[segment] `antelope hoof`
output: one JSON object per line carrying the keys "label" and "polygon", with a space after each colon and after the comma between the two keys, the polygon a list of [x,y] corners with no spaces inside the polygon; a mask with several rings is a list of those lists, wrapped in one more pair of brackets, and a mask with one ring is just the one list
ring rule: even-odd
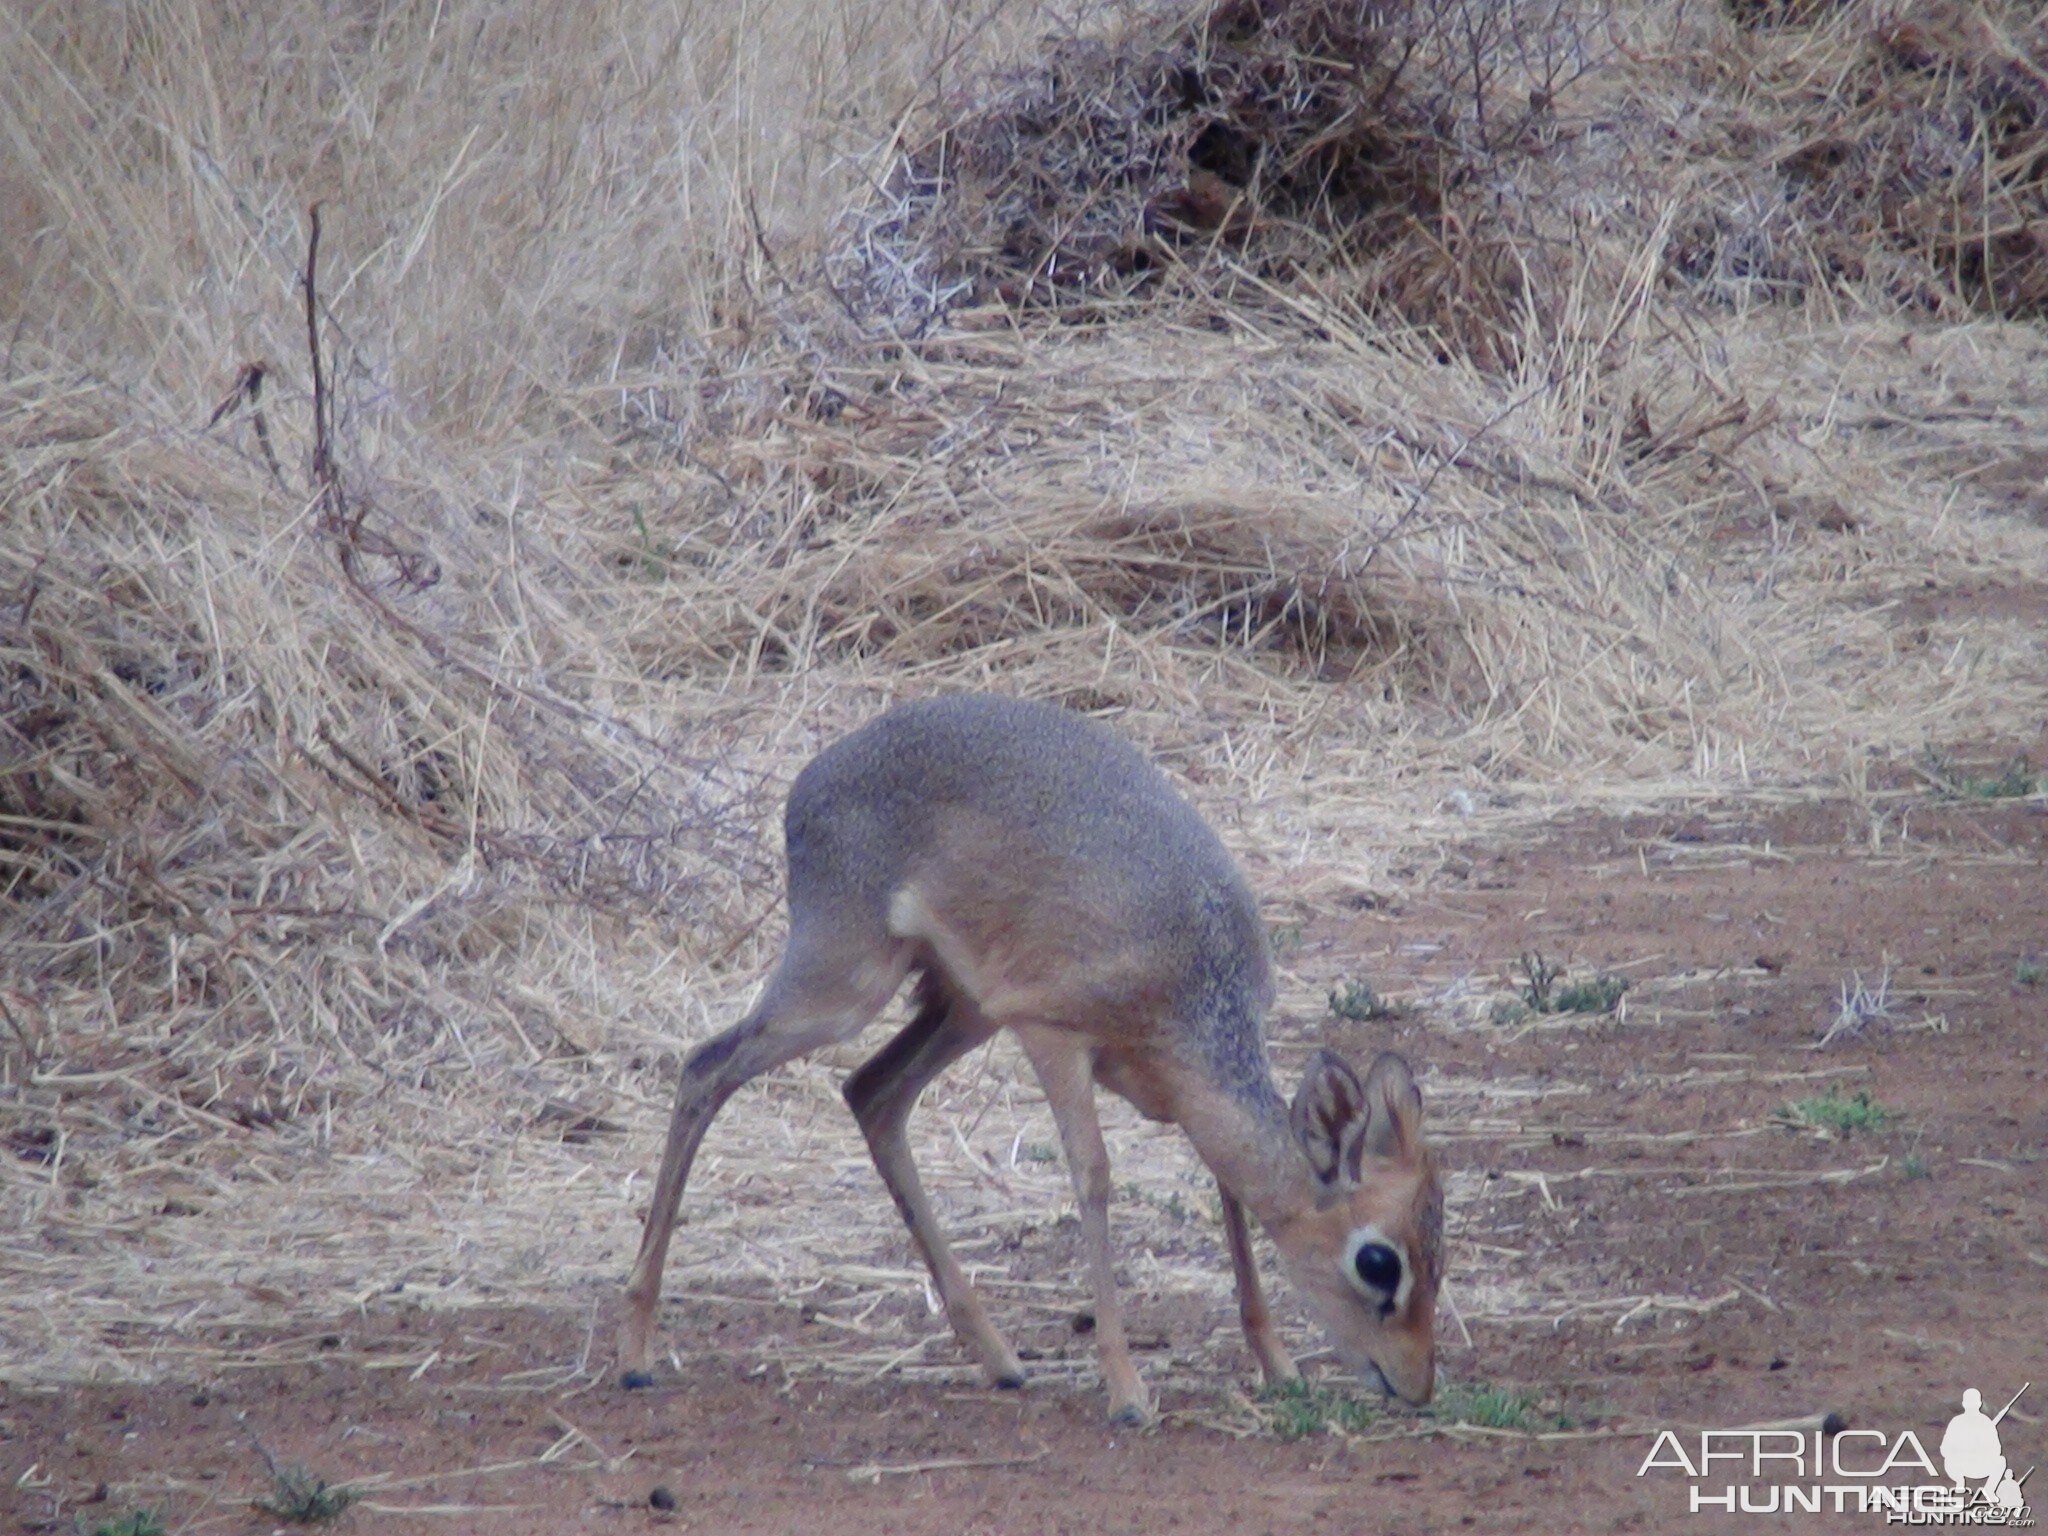
{"label": "antelope hoof", "polygon": [[627,1390],[640,1390],[650,1388],[655,1384],[652,1372],[642,1369],[628,1369],[623,1372],[620,1378],[620,1386]]}
{"label": "antelope hoof", "polygon": [[1281,1356],[1264,1364],[1262,1371],[1263,1385],[1269,1389],[1283,1388],[1302,1380],[1301,1374],[1291,1359]]}
{"label": "antelope hoof", "polygon": [[1142,1428],[1152,1421],[1153,1415],[1148,1403],[1141,1399],[1111,1404],[1108,1416],[1110,1424],[1115,1427],[1129,1429]]}

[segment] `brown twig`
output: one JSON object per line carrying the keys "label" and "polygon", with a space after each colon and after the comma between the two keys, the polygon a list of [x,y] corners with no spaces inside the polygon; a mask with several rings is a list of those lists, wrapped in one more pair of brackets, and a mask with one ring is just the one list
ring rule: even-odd
{"label": "brown twig", "polygon": [[314,436],[312,474],[321,495],[327,520],[338,530],[346,519],[346,505],[332,459],[330,432],[330,412],[318,326],[317,274],[321,227],[320,204],[314,203],[308,208],[309,234],[303,281],[308,352],[311,364]]}
{"label": "brown twig", "polygon": [[282,488],[285,483],[280,463],[274,450],[266,414],[261,404],[261,391],[270,366],[260,359],[245,363],[235,383],[210,416],[206,426],[211,430],[238,405],[247,405],[264,459],[274,479]]}
{"label": "brown twig", "polygon": [[[775,278],[787,292],[796,293],[797,289],[783,269],[777,255],[768,242],[753,193],[750,188],[745,200],[753,240]],[[865,335],[869,329],[868,324],[829,277],[821,275],[821,282],[838,306],[859,332]]]}
{"label": "brown twig", "polygon": [[439,582],[439,564],[423,551],[403,546],[381,533],[366,528],[367,503],[351,503],[340,474],[332,441],[332,407],[319,335],[317,277],[321,230],[320,205],[309,206],[309,236],[303,280],[307,340],[312,376],[314,432],[312,474],[322,507],[321,526],[337,540],[337,558],[354,586],[364,587],[360,561],[366,555],[393,561],[402,583],[416,592]]}

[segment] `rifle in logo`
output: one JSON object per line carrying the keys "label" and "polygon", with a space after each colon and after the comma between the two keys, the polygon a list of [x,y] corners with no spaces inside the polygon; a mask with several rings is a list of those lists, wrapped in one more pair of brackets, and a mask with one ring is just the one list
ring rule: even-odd
{"label": "rifle in logo", "polygon": [[1979,1482],[1982,1499],[1999,1508],[2017,1510],[2024,1507],[2022,1488],[2034,1469],[2016,1478],[2007,1464],[1997,1426],[2031,1387],[2031,1382],[2024,1384],[1998,1413],[1987,1417],[1982,1411],[1982,1394],[1975,1388],[1966,1389],[1962,1398],[1962,1412],[1953,1417],[1944,1431],[1939,1448],[1944,1471],[1960,1495],[1968,1482]]}

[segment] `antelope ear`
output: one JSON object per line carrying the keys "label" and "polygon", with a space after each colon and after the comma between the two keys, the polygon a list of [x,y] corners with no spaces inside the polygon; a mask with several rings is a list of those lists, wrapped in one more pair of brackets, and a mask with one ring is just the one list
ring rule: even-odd
{"label": "antelope ear", "polygon": [[1413,1162],[1422,1152],[1422,1097],[1407,1061],[1395,1052],[1383,1052],[1375,1059],[1367,1073],[1362,1090],[1368,1118],[1363,1139],[1363,1150],[1376,1157]]}
{"label": "antelope ear", "polygon": [[1289,1112],[1292,1129],[1318,1179],[1325,1184],[1356,1183],[1370,1115],[1366,1088],[1343,1060],[1328,1050],[1319,1050],[1309,1062]]}

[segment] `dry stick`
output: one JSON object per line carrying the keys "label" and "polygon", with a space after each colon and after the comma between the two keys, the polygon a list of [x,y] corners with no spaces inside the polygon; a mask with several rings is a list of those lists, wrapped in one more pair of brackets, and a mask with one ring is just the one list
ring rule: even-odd
{"label": "dry stick", "polygon": [[376,1513],[413,1516],[470,1516],[486,1513],[496,1514],[522,1512],[543,1508],[542,1504],[463,1504],[391,1505],[367,1501],[358,1501],[359,1508]]}
{"label": "dry stick", "polygon": [[[1050,1452],[1043,1449],[1030,1454],[1006,1457],[944,1458],[901,1464],[868,1463],[844,1468],[849,1481],[878,1483],[882,1477],[907,1475],[946,1470],[998,1468],[1031,1465],[1045,1458]],[[813,1462],[812,1466],[823,1468],[836,1465],[829,1462]]]}
{"label": "dry stick", "polygon": [[[769,244],[762,225],[753,193],[749,188],[745,203],[754,240],[772,274],[788,293],[794,294],[799,291],[782,269],[778,257]],[[827,277],[823,277],[823,285],[850,321],[864,336],[868,334],[868,327],[851,303]]]}
{"label": "dry stick", "polygon": [[323,358],[318,331],[317,266],[321,230],[320,205],[316,202],[308,208],[309,234],[303,284],[307,338],[312,378],[314,430],[312,473],[322,499],[324,511],[337,528],[341,526],[346,509],[331,457],[329,429],[330,410],[325,383]]}
{"label": "dry stick", "polygon": [[19,1038],[32,1064],[39,1059],[40,1053],[37,1048],[37,1042],[33,1040],[10,1006],[5,993],[0,993],[0,1015]]}
{"label": "dry stick", "polygon": [[588,1432],[567,1418],[551,1406],[547,1411],[549,1415],[565,1432],[565,1440],[580,1440],[599,1456],[608,1471],[616,1471],[634,1452],[628,1451],[625,1456],[614,1456]]}
{"label": "dry stick", "polygon": [[[470,674],[502,698],[530,703],[580,724],[619,734],[665,761],[670,759],[666,748],[625,720],[600,714],[553,693],[504,680],[487,667],[455,650],[444,638],[425,630],[393,609],[369,588],[346,557],[342,560],[356,595],[376,610],[378,616],[420,643],[440,663]],[[315,445],[314,472],[322,482],[323,500],[329,492],[339,510],[337,526],[349,531],[344,495],[332,461],[326,424],[328,412],[316,316],[316,263],[320,228],[318,204],[308,209],[311,229],[304,282],[307,304],[307,334],[314,384]]]}
{"label": "dry stick", "polygon": [[42,591],[40,577],[49,557],[46,551],[38,556],[20,586],[20,626],[26,633],[36,603]]}
{"label": "dry stick", "polygon": [[337,537],[337,559],[357,590],[365,588],[359,570],[361,556],[366,553],[395,561],[402,580],[418,589],[433,585],[439,578],[438,566],[420,551],[408,549],[385,536],[365,529],[367,504],[351,510],[332,449],[332,403],[327,387],[318,327],[317,263],[321,231],[319,203],[308,208],[309,234],[306,264],[303,276],[307,338],[312,373],[314,429],[312,472],[322,509],[322,527]]}
{"label": "dry stick", "polygon": [[269,364],[259,359],[245,364],[235,383],[213,412],[206,425],[209,429],[216,425],[239,403],[248,406],[260,448],[273,478],[281,488],[285,487],[284,476],[273,446],[266,415],[261,404],[261,390],[269,369]]}
{"label": "dry stick", "polygon": [[[548,1451],[536,1456],[466,1467],[454,1467],[402,1478],[388,1479],[381,1476],[364,1479],[349,1486],[381,1495],[458,1478],[477,1478],[559,1464],[559,1452],[551,1463]],[[571,1463],[562,1470],[596,1470],[595,1466]],[[566,1433],[549,1447],[550,1452],[565,1439],[573,1441],[574,1436]]]}
{"label": "dry stick", "polygon": [[[354,595],[376,611],[379,617],[420,644],[437,662],[468,674],[503,699],[521,701],[603,731],[623,735],[670,767],[676,766],[666,748],[624,720],[600,714],[557,695],[507,681],[485,665],[461,654],[448,642],[398,613],[367,583],[358,558],[365,551],[395,559],[407,579],[426,586],[439,575],[420,581],[423,557],[380,536],[366,542],[363,524],[366,508],[351,512],[333,455],[330,426],[331,414],[318,322],[317,267],[321,230],[320,205],[309,206],[309,239],[303,279],[307,341],[313,384],[314,443],[312,468],[322,507],[322,526],[338,539],[337,557]],[[322,741],[352,766],[365,782],[386,788],[388,801],[430,832],[442,829],[390,793],[377,774],[348,752],[323,728]],[[549,860],[517,846],[501,833],[479,839],[503,852],[545,866]],[[709,777],[711,763],[692,764]],[[433,571],[432,561],[424,561],[424,570]]]}

